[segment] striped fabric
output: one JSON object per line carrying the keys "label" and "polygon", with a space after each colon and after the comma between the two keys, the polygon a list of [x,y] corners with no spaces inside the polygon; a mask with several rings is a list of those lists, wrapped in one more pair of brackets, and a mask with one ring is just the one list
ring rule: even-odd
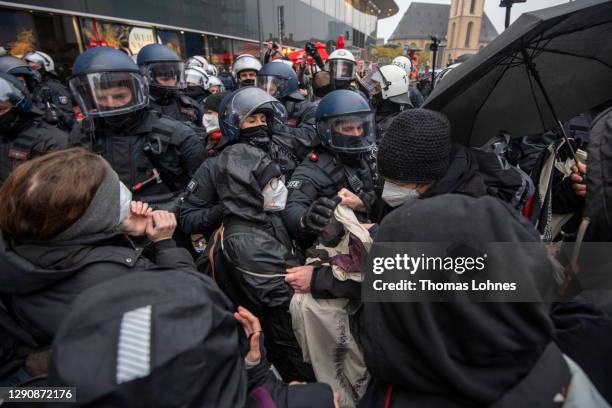
{"label": "striped fabric", "polygon": [[148,305],[125,313],[122,318],[119,337],[117,356],[117,361],[116,378],[117,384],[121,384],[130,381],[149,375],[151,370],[151,324],[152,306]]}

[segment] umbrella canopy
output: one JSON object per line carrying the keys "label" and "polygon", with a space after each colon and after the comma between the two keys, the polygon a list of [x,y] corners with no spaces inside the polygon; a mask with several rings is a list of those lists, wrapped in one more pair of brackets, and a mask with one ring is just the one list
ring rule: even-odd
{"label": "umbrella canopy", "polygon": [[442,112],[447,115],[452,125],[452,138],[465,145],[480,146],[500,132],[505,131],[516,137],[545,132],[558,125],[558,120],[565,121],[612,98],[612,0],[583,0],[524,14],[502,34],[477,54],[452,71],[443,79],[425,102],[424,107]]}
{"label": "umbrella canopy", "polygon": [[[305,49],[301,49],[294,52],[288,53],[287,56],[292,60],[294,64],[300,64],[305,53],[306,53]],[[328,53],[327,52],[324,44],[320,42],[316,42],[314,45],[316,48],[323,61],[326,61],[328,57]],[[314,62],[312,57],[308,55],[307,62],[308,65],[312,65]]]}

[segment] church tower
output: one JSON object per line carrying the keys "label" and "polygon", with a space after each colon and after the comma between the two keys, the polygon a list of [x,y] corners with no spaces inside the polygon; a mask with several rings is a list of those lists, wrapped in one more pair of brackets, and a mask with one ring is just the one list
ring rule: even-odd
{"label": "church tower", "polygon": [[447,34],[445,52],[439,66],[443,67],[450,63],[463,54],[473,54],[478,52],[481,47],[480,40],[481,25],[484,13],[484,4],[485,0],[451,0]]}

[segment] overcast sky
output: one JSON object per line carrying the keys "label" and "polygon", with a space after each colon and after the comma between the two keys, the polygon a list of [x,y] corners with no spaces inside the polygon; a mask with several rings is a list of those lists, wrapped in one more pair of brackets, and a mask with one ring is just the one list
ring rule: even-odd
{"label": "overcast sky", "polygon": [[[408,8],[412,0],[394,0],[401,10],[395,15],[385,19],[379,20],[378,25],[378,38],[383,37],[386,41],[393,32]],[[520,16],[523,12],[541,9],[568,2],[568,0],[527,0],[526,3],[515,4],[512,8],[511,22]],[[504,30],[505,12],[505,8],[499,8],[500,0],[485,0],[485,11],[496,28],[500,32]],[[445,4],[450,4],[450,0],[419,0],[419,2]]]}

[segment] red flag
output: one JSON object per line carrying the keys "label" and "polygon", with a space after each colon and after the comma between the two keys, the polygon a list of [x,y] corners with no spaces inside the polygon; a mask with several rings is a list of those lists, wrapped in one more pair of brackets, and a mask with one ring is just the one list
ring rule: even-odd
{"label": "red flag", "polygon": [[339,35],[337,42],[337,49],[344,49],[345,47],[345,41],[343,35]]}

